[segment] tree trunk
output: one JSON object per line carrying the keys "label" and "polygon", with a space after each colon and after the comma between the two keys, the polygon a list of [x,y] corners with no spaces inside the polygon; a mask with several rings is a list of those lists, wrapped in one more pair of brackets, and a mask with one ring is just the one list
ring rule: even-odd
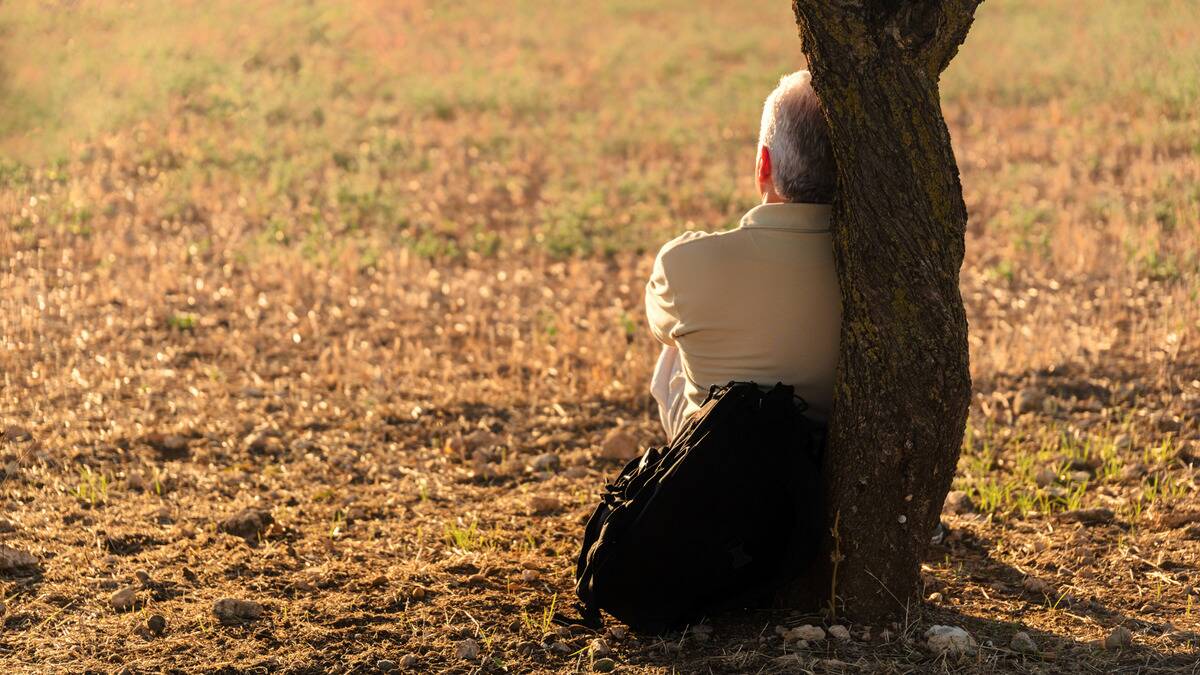
{"label": "tree trunk", "polygon": [[874,623],[903,614],[919,592],[919,570],[954,475],[962,441],[971,389],[966,319],[959,288],[967,216],[955,159],[939,103],[938,78],[965,37],[979,0],[793,0],[793,5],[816,91],[828,121],[838,169],[838,192],[833,211],[835,258],[840,279],[844,319],[829,447],[824,464],[831,535],[815,574],[784,597],[791,605],[819,603],[860,621]]}

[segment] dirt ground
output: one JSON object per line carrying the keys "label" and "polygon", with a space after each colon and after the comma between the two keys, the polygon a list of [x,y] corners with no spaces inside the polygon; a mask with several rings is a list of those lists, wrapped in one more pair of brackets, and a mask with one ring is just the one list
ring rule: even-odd
{"label": "dirt ground", "polygon": [[[3,574],[2,656],[14,670],[371,672],[386,660],[424,672],[586,671],[599,656],[588,631],[559,635],[546,618],[554,609],[570,606],[573,558],[583,523],[603,482],[621,463],[604,457],[605,437],[622,428],[643,447],[661,440],[647,394],[612,377],[622,366],[645,373],[652,353],[643,336],[627,337],[617,317],[635,303],[643,258],[516,267],[496,264],[443,273],[424,263],[396,260],[391,272],[337,275],[295,268],[292,274],[258,278],[252,271],[181,261],[168,238],[147,246],[168,263],[109,271],[120,283],[58,283],[47,279],[47,302],[71,298],[69,313],[20,339],[35,339],[49,353],[78,355],[70,363],[35,362],[5,389],[3,545],[32,554],[36,562]],[[964,467],[984,475],[1020,475],[1020,451],[1040,460],[1037,493],[1055,496],[1022,512],[963,481],[974,505],[945,516],[951,533],[926,561],[927,602],[910,608],[902,626],[851,626],[853,638],[794,649],[776,634],[775,626],[822,622],[786,613],[712,618],[713,632],[659,639],[631,635],[605,637],[621,672],[1192,672],[1196,667],[1200,512],[1195,500],[1199,383],[1180,381],[1180,373],[1197,373],[1196,352],[1180,350],[1157,378],[1113,345],[1110,372],[1048,370],[978,380]],[[982,645],[976,656],[956,661],[930,655],[920,644],[931,623],[962,626]],[[553,341],[531,332],[508,307],[576,317]],[[235,598],[262,604],[261,616],[224,626],[213,611],[218,598]],[[24,396],[38,390],[29,371],[70,367],[70,377],[83,381],[51,395]],[[191,293],[202,321],[175,328],[161,314],[161,305]],[[564,378],[591,378],[608,390],[580,400],[556,394]],[[1097,646],[1118,625],[1132,630],[1133,646],[1118,651]],[[1023,629],[1040,651],[1026,656],[1009,649],[1012,634]],[[130,608],[117,612],[111,597],[123,588],[133,588]],[[479,657],[459,658],[458,645],[473,640]],[[148,627],[160,615],[166,620],[161,636]],[[989,320],[1029,321],[1000,311]],[[971,302],[972,321],[987,322]]]}
{"label": "dirt ground", "polygon": [[[1194,66],[1200,45],[1195,4],[989,1],[942,85],[970,216],[961,286],[970,324],[974,399],[943,538],[925,560],[923,601],[901,608],[894,626],[848,625],[849,638],[793,640],[802,625],[833,629],[828,617],[781,610],[710,617],[703,626],[664,638],[633,635],[610,622],[600,634],[556,628],[549,617],[572,604],[572,569],[584,520],[627,452],[663,442],[647,386],[657,347],[643,324],[642,291],[656,246],[686,229],[724,229],[753,203],[749,174],[761,98],[800,54],[787,4],[605,0],[584,12],[567,3],[213,2],[204,4],[2,3],[4,70],[0,86],[0,454],[0,664],[6,672],[186,673],[563,672],[1196,673],[1200,668],[1200,133]],[[965,657],[935,655],[924,636],[934,624],[964,628],[978,647]]]}

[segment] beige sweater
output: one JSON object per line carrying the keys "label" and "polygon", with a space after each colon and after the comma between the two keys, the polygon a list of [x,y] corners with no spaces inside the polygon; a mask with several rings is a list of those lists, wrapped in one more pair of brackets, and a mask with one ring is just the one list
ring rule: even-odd
{"label": "beige sweater", "polygon": [[831,406],[838,351],[841,319],[840,295],[829,230],[830,207],[824,204],[764,204],[749,211],[736,229],[718,233],[688,232],[661,247],[645,295],[647,316],[652,332],[661,343],[678,347],[686,380],[687,415],[700,408],[710,385],[749,380],[768,387],[778,382],[792,385],[809,404],[814,417],[826,419]]}

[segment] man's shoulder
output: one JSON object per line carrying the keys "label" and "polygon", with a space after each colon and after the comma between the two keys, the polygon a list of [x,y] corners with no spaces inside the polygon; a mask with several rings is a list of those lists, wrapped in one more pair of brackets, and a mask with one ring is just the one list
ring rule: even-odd
{"label": "man's shoulder", "polygon": [[709,256],[716,254],[716,251],[735,241],[743,231],[738,228],[713,232],[689,230],[669,241],[660,248],[657,256],[664,266],[669,264],[676,265],[702,261]]}

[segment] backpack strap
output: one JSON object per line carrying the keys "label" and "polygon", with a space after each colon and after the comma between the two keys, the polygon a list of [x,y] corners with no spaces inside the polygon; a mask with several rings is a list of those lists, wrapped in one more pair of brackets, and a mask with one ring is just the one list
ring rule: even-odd
{"label": "backpack strap", "polygon": [[581,602],[576,602],[574,606],[580,615],[578,619],[556,612],[551,619],[554,624],[566,626],[582,626],[594,630],[600,630],[603,626],[603,620],[599,609]]}

